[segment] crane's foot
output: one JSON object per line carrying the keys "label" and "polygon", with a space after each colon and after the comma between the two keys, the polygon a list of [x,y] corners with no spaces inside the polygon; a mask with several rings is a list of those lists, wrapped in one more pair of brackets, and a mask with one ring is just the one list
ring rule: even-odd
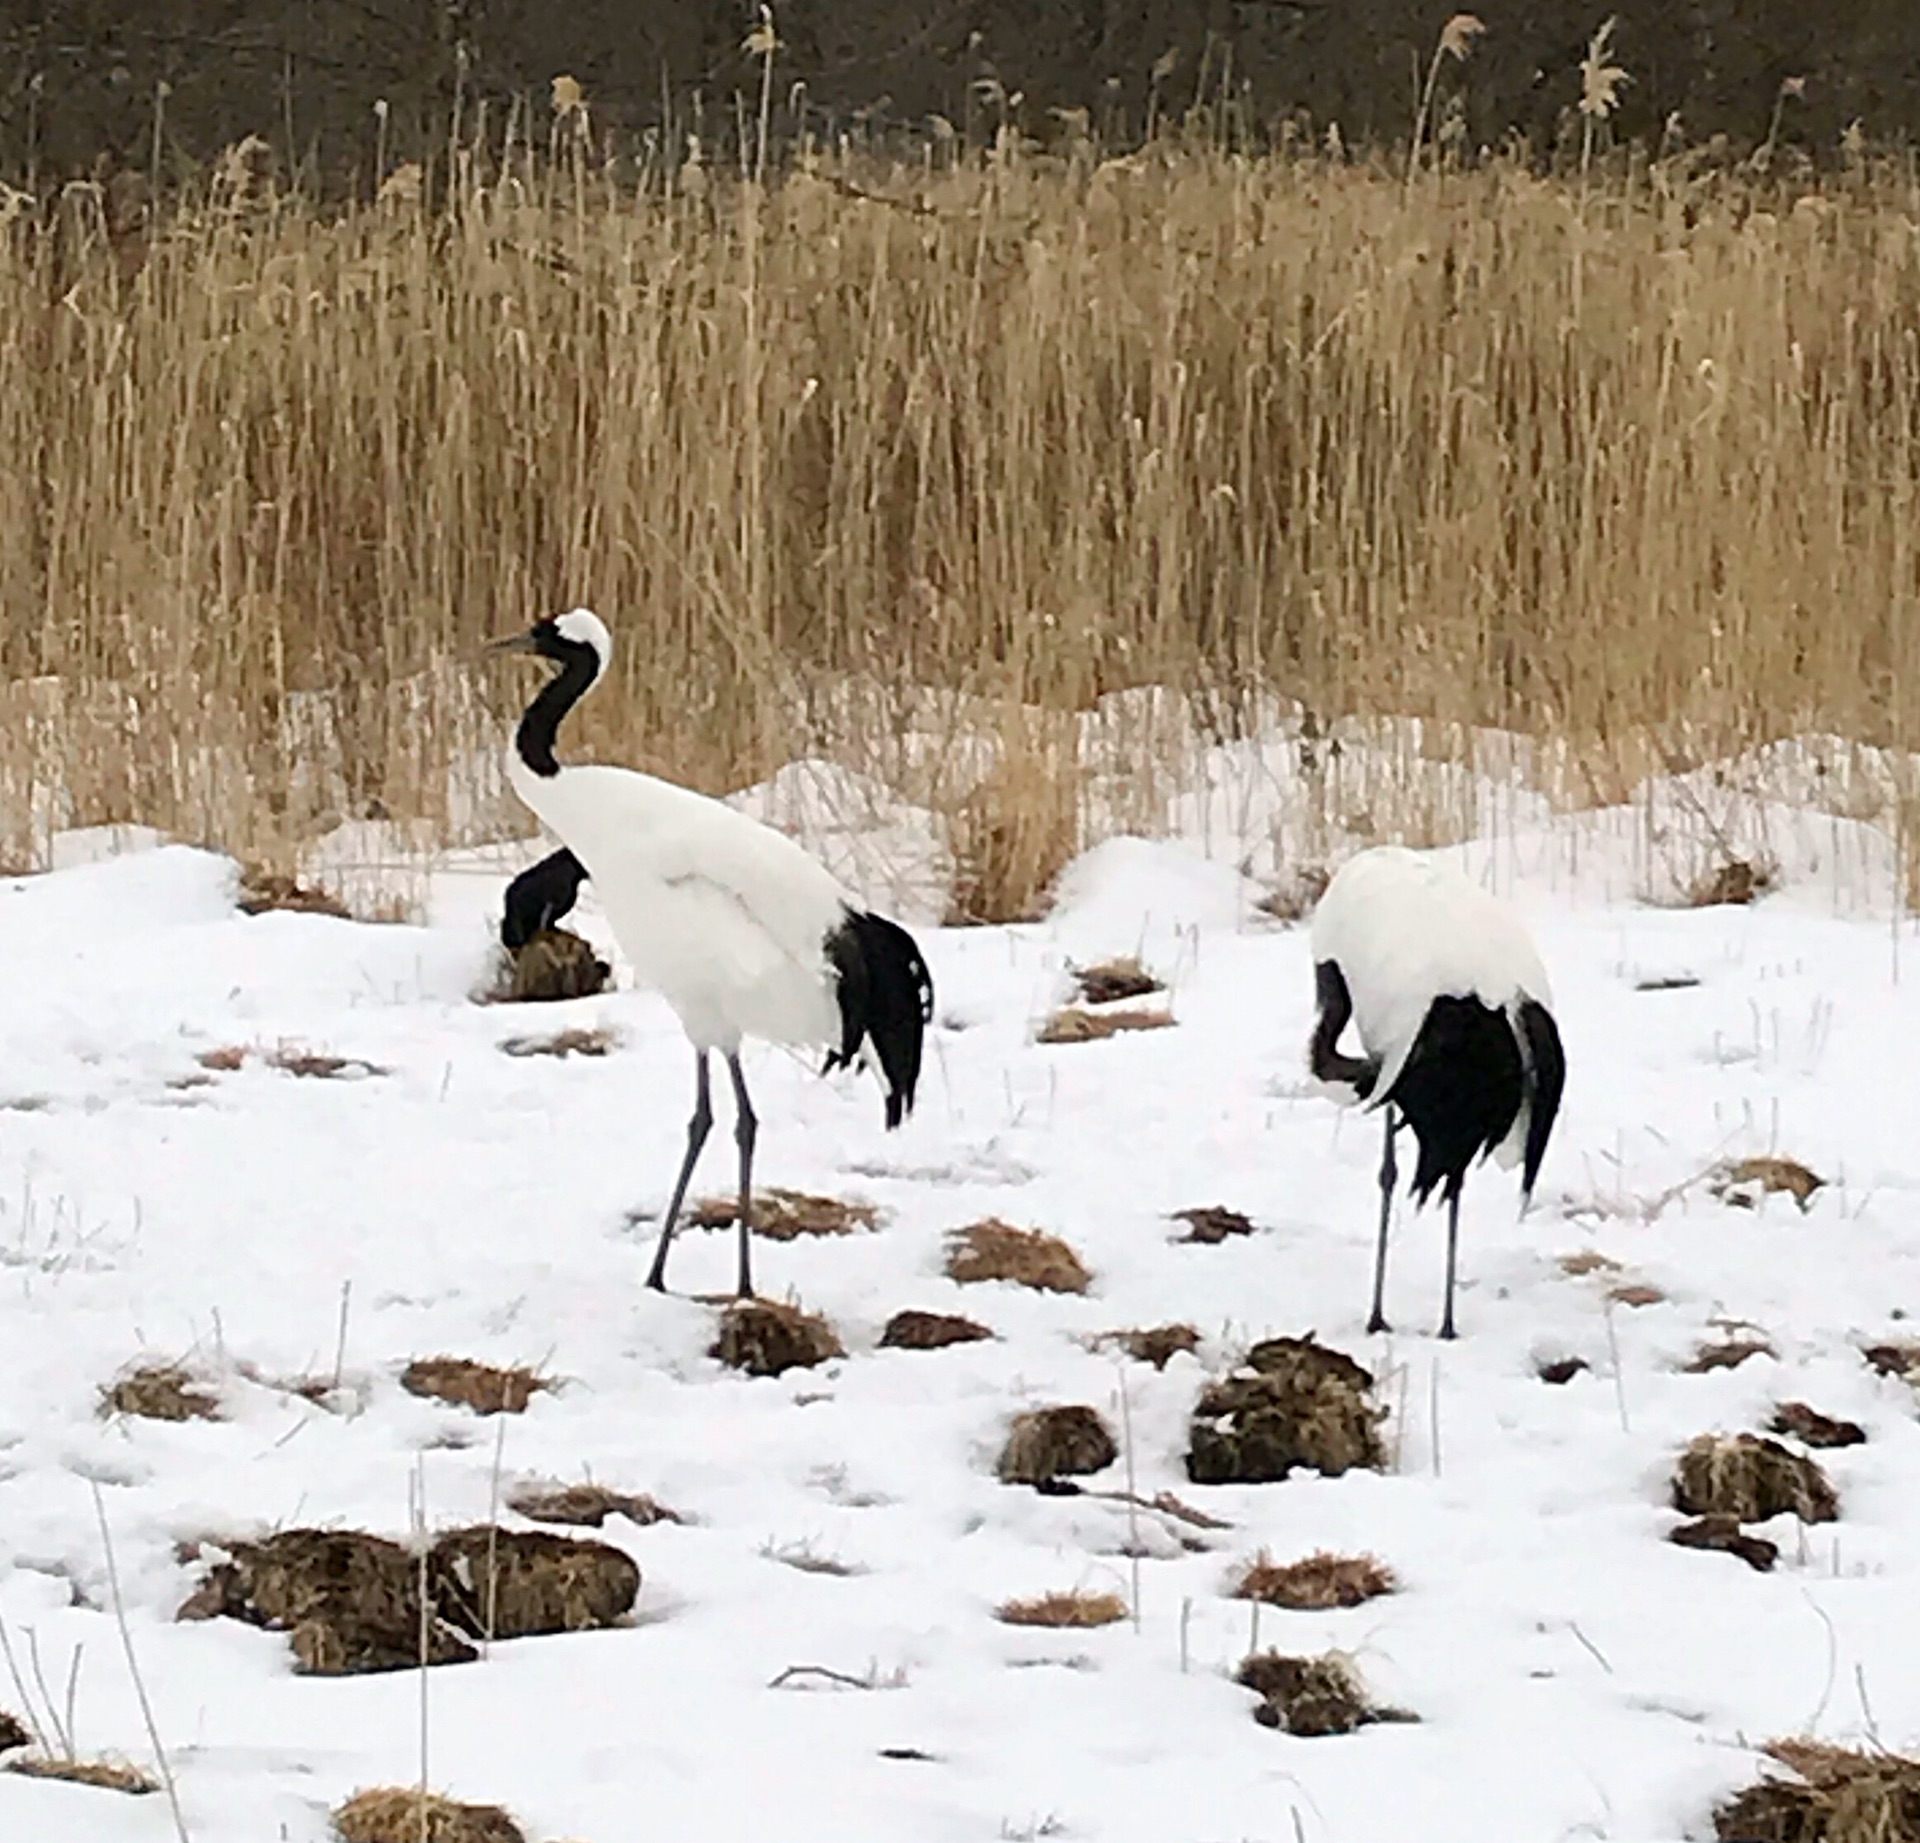
{"label": "crane's foot", "polygon": [[1370,1317],[1366,1327],[1368,1334],[1392,1330],[1391,1326],[1382,1313],[1375,1311]]}

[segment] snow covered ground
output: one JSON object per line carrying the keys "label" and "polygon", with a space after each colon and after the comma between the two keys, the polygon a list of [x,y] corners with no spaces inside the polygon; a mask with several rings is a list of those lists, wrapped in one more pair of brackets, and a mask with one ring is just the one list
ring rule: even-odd
{"label": "snow covered ground", "polygon": [[[747,1380],[707,1357],[731,1237],[689,1232],[663,1299],[640,1288],[651,1231],[626,1215],[663,1204],[690,1105],[690,1055],[658,1000],[630,990],[556,1007],[480,1007],[500,870],[438,874],[423,926],[235,913],[231,863],[186,847],[147,848],[0,887],[0,1616],[24,1665],[29,1639],[84,1753],[152,1759],[115,1623],[92,1487],[100,1486],[132,1638],[195,1843],[317,1843],[341,1797],[420,1772],[418,1677],[299,1678],[282,1634],[172,1618],[195,1581],[175,1544],[316,1523],[406,1535],[417,1488],[435,1526],[485,1520],[501,1472],[654,1493],[690,1521],[603,1529],[644,1571],[637,1620],[621,1631],[517,1641],[428,1677],[429,1777],[452,1796],[505,1804],[537,1839],[939,1843],[1048,1836],[1113,1843],[1433,1843],[1704,1836],[1715,1797],[1756,1776],[1755,1742],[1786,1732],[1920,1741],[1920,1428],[1913,1392],[1860,1357],[1920,1315],[1920,939],[1818,855],[1754,908],[1656,909],[1633,901],[1631,865],[1538,828],[1466,851],[1526,905],[1554,980],[1571,1084],[1533,1213],[1516,1221],[1511,1177],[1491,1169],[1468,1183],[1458,1344],[1439,1344],[1440,1218],[1402,1216],[1389,1281],[1394,1335],[1365,1337],[1377,1134],[1312,1091],[1301,1062],[1313,991],[1305,932],[1264,922],[1237,853],[1118,839],[1074,865],[1054,916],[1034,926],[920,931],[939,995],[918,1115],[887,1136],[872,1083],[755,1050],[762,1180],[879,1205],[874,1232],[760,1246],[758,1281],[831,1317],[851,1354],[820,1369]],[[1182,1462],[1190,1403],[1255,1338],[1311,1330],[1384,1376],[1395,1469],[1240,1488],[1190,1486]],[[1789,1397],[1862,1423],[1867,1443],[1824,1456],[1842,1497],[1837,1524],[1781,1528],[1775,1573],[1666,1543],[1674,1455],[1701,1431],[1756,1429]],[[1403,1588],[1354,1611],[1260,1613],[1260,1645],[1349,1652],[1375,1694],[1421,1720],[1307,1740],[1264,1729],[1231,1672],[1250,1645],[1249,1607],[1224,1593],[1236,1563],[1323,1548],[1377,1553]],[[1134,1480],[1228,1521],[1192,1552],[1165,1517],[1000,1485],[992,1461],[1013,1412],[1076,1401],[1130,1424]],[[1033,1039],[1079,961],[1131,951],[1171,981],[1175,1028],[1052,1048]],[[165,1802],[0,1775],[0,1838],[145,1843],[175,1834]],[[1084,1298],[944,1279],[944,1234],[988,1214],[1066,1237],[1096,1275]],[[521,1416],[485,1420],[402,1392],[399,1366],[432,1353],[538,1365],[561,1382]],[[99,1416],[99,1387],[138,1356],[185,1357],[219,1383],[226,1418],[178,1425]],[[1786,1196],[1732,1210],[1701,1179],[1717,1159],[1775,1150],[1830,1179],[1803,1215]],[[1002,1599],[1077,1586],[1137,1595],[1137,1623],[1061,1633],[998,1624]],[[969,1312],[998,1337],[933,1353],[874,1348],[900,1307]],[[1177,1319],[1204,1337],[1160,1372],[1088,1347],[1091,1333]],[[508,1057],[502,1040],[575,1023],[618,1032],[606,1058]],[[347,1414],[248,1379],[333,1371],[345,1288]],[[1256,1235],[1191,1246],[1167,1212],[1213,1202],[1246,1211]],[[1778,1352],[1705,1375],[1681,1367],[1732,1320]],[[280,1044],[362,1059],[382,1072],[307,1080],[270,1065]],[[725,1192],[732,1162],[724,1107],[696,1192]],[[793,1664],[823,1666],[876,1687],[769,1687]],[[1577,1355],[1591,1368],[1553,1387],[1536,1365]],[[1570,1274],[1561,1257],[1591,1248],[1620,1268]],[[255,1052],[226,1072],[197,1059],[231,1045]],[[1623,1281],[1660,1297],[1610,1305]],[[608,942],[589,897],[577,924]]]}

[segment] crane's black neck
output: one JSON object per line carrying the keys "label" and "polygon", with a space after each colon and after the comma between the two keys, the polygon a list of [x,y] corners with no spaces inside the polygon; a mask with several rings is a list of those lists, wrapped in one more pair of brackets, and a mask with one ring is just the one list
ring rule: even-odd
{"label": "crane's black neck", "polygon": [[595,681],[599,664],[591,648],[581,645],[577,651],[570,651],[558,671],[530,702],[516,730],[516,748],[522,760],[533,773],[546,779],[558,775],[560,766],[553,751],[559,724]]}

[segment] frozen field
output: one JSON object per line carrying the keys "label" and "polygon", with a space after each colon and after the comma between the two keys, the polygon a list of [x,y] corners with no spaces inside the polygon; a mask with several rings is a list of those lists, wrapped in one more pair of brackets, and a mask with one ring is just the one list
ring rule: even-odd
{"label": "frozen field", "polygon": [[[168,845],[0,885],[0,1615],[28,1678],[28,1637],[82,1753],[153,1761],[114,1619],[92,1485],[109,1521],[127,1620],[194,1843],[318,1843],[344,1795],[420,1772],[418,1676],[296,1677],[284,1636],[227,1621],[173,1622],[196,1580],[176,1544],[317,1523],[406,1536],[417,1489],[433,1526],[485,1521],[500,1473],[648,1491],[689,1521],[603,1529],[643,1570],[638,1616],[625,1630],[515,1641],[429,1678],[429,1778],[451,1796],[505,1804],[537,1839],[952,1843],[1049,1836],[1099,1843],[1643,1843],[1709,1835],[1714,1799],[1757,1775],[1753,1743],[1782,1733],[1920,1740],[1920,1428],[1913,1390],[1862,1360],[1920,1314],[1920,939],[1834,866],[1844,828],[1820,822],[1780,892],[1749,908],[1647,906],[1620,854],[1574,861],[1544,832],[1465,853],[1524,903],[1551,974],[1571,1068],[1566,1107],[1529,1217],[1497,1169],[1468,1181],[1458,1344],[1438,1343],[1442,1218],[1401,1214],[1388,1286],[1394,1335],[1364,1336],[1378,1137],[1311,1089],[1302,1064],[1313,990],[1305,930],[1272,925],[1232,853],[1122,839],[1080,859],[1044,924],[920,932],[939,997],[917,1116],[887,1136],[873,1084],[753,1050],[762,1181],[876,1204],[875,1231],[758,1246],[759,1285],[829,1315],[850,1354],[819,1369],[748,1380],[708,1357],[731,1234],[686,1234],[664,1299],[640,1288],[652,1231],[683,1142],[692,1060],[663,1005],[629,990],[559,1006],[481,1007],[502,872],[450,869],[434,877],[426,926],[236,913],[230,861]],[[1382,1375],[1394,1469],[1257,1486],[1194,1487],[1182,1464],[1193,1397],[1258,1337],[1311,1330]],[[1695,1434],[1761,1428],[1787,1398],[1860,1422],[1865,1444],[1823,1455],[1842,1499],[1837,1523],[1764,1526],[1783,1551],[1774,1573],[1666,1543],[1673,1459]],[[1260,1613],[1261,1646],[1349,1653],[1374,1693],[1420,1721],[1307,1740],[1262,1728],[1231,1672],[1249,1648],[1249,1606],[1225,1594],[1237,1563],[1324,1548],[1379,1555],[1402,1589],[1353,1611]],[[1128,1424],[1136,1492],[1172,1491],[1227,1525],[1204,1531],[1097,1496],[1045,1496],[996,1482],[993,1460],[1013,1412],[1063,1401]],[[1056,1047],[1033,1040],[1078,962],[1133,951],[1170,982],[1174,1028]],[[176,1833],[165,1801],[0,1775],[0,1838],[155,1843]],[[944,1235],[987,1215],[1064,1236],[1095,1274],[1079,1298],[944,1278]],[[559,1383],[521,1416],[485,1419],[402,1392],[400,1366],[435,1353],[538,1366]],[[219,1389],[225,1418],[177,1425],[99,1414],[99,1388],[137,1357],[185,1358]],[[1001,1600],[1079,1586],[1125,1595],[1137,1619],[1086,1632],[1014,1629],[993,1617]],[[1742,1211],[1712,1194],[1717,1161],[1775,1151],[1828,1179],[1804,1213],[1784,1194]],[[886,1318],[905,1307],[972,1314],[996,1339],[932,1352],[875,1349]],[[1203,1336],[1161,1371],[1088,1347],[1093,1333],[1178,1320]],[[507,1056],[502,1040],[577,1024],[614,1030],[606,1057]],[[1206,1203],[1245,1211],[1253,1236],[1193,1246],[1167,1212]],[[344,1413],[255,1380],[334,1371],[345,1287]],[[1731,1324],[1772,1346],[1734,1369],[1686,1370]],[[372,1064],[319,1080],[272,1066],[281,1045]],[[729,1102],[695,1194],[731,1184]],[[769,1685],[790,1665],[820,1665],[874,1687]],[[1537,1366],[1575,1356],[1591,1367],[1554,1387]],[[607,943],[590,899],[575,924]]]}

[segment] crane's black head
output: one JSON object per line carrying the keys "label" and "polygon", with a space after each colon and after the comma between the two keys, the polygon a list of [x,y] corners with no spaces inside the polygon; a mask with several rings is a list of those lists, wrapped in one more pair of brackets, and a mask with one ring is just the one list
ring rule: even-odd
{"label": "crane's black head", "polygon": [[584,679],[582,690],[589,689],[606,670],[611,654],[611,637],[604,623],[588,608],[578,607],[566,613],[538,621],[525,632],[490,642],[487,650],[502,653],[524,653],[544,658]]}

